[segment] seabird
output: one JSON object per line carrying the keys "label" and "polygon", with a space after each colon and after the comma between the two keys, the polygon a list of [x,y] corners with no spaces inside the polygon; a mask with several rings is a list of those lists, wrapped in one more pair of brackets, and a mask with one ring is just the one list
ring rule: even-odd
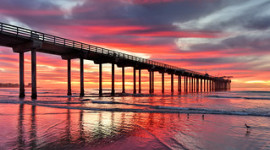
{"label": "seabird", "polygon": [[245,122],[245,127],[248,129],[252,127],[248,126]]}

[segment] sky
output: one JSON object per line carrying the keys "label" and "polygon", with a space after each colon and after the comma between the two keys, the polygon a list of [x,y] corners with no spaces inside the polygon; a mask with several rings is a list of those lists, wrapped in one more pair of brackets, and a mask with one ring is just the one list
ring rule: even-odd
{"label": "sky", "polygon": [[[188,69],[217,76],[232,76],[232,88],[255,88],[270,89],[270,83],[270,8],[270,0],[264,0],[76,0],[37,0],[33,1],[25,0],[1,0],[0,11],[0,22],[12,24],[82,42],[96,45],[161,62]],[[59,56],[37,53],[37,71],[38,86],[57,87],[66,87],[66,61]],[[18,83],[18,54],[13,52],[11,48],[0,47],[0,83]],[[98,88],[98,65],[86,60],[85,67],[85,80],[87,88]],[[76,88],[79,84],[79,61],[75,58],[72,62],[72,86]],[[25,77],[26,83],[30,83],[30,52],[25,54]],[[110,65],[106,64],[104,70],[104,87],[109,89],[111,78]],[[121,68],[116,68],[116,88],[121,88]],[[127,68],[127,86],[132,87],[132,68]],[[143,85],[148,86],[148,72],[143,70]],[[156,83],[160,82],[160,75],[156,73]],[[166,75],[167,80],[169,84],[169,75]]]}

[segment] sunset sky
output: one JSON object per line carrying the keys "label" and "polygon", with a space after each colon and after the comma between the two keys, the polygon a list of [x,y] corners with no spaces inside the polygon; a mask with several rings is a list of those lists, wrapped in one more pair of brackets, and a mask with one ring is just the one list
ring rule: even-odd
{"label": "sunset sky", "polygon": [[[188,69],[217,76],[233,76],[232,83],[233,88],[245,87],[250,88],[256,87],[270,89],[270,0],[76,0],[1,0],[0,11],[0,22],[16,25],[70,39],[100,46],[169,64]],[[37,66],[38,86],[66,87],[66,61],[59,56],[37,53]],[[18,54],[13,52],[11,48],[0,47],[0,83],[18,83]],[[85,74],[86,88],[98,88],[98,66],[90,61],[85,61]],[[79,87],[79,60],[75,59],[72,62],[72,88]],[[30,83],[30,52],[25,55],[25,82]],[[110,88],[110,65],[106,64],[104,70],[104,88]],[[121,89],[121,69],[117,67],[116,87]],[[132,86],[132,68],[128,68],[127,73],[127,86]],[[148,75],[147,71],[143,71],[143,81],[147,87]],[[156,74],[156,82],[160,82],[160,75]],[[166,75],[167,80],[169,84],[169,75]]]}

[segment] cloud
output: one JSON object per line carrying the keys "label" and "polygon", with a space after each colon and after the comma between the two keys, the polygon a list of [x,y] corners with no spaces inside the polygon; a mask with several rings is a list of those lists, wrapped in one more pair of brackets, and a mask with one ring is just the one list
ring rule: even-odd
{"label": "cloud", "polygon": [[75,0],[77,1],[71,0],[39,0],[40,2],[45,3],[49,3],[58,7],[65,13],[65,17],[67,18],[71,17],[73,9],[76,7],[78,7],[82,6],[85,2],[85,0]]}
{"label": "cloud", "polygon": [[235,48],[247,49],[251,49],[255,51],[262,50],[268,50],[269,44],[265,41],[269,40],[270,36],[269,37],[270,30],[269,28],[270,22],[268,21],[270,17],[270,12],[268,9],[270,5],[269,1],[265,0],[259,0],[257,1],[249,0],[244,2],[242,1],[237,1],[233,3],[226,4],[226,2],[224,2],[225,7],[219,10],[213,12],[209,14],[198,19],[192,19],[185,22],[179,22],[173,24],[186,31],[214,31],[222,33],[225,35],[216,39],[186,38],[182,38],[177,41],[177,45],[181,45],[180,41],[186,41],[184,50],[221,50]]}
{"label": "cloud", "polygon": [[[248,79],[248,76],[253,76],[261,78],[267,78],[265,74],[269,67],[269,58],[270,22],[270,4],[268,0],[209,0],[205,1],[193,0],[94,0],[80,0],[76,1],[68,0],[40,0],[32,1],[10,0],[2,0],[0,7],[0,21],[41,31],[47,33],[109,48],[160,61],[185,68],[201,71],[207,70],[211,73],[216,74],[225,70],[227,75],[232,74],[240,78]],[[43,72],[39,75],[45,78],[49,73],[45,72],[47,66],[56,70],[49,72],[55,76],[51,81],[66,75],[65,64],[61,63],[61,58],[39,54],[39,67]],[[17,65],[18,61],[13,59],[17,57],[1,56],[3,63],[2,71],[12,69],[12,63]],[[74,61],[73,65],[75,82],[79,82],[78,73],[78,61]],[[97,74],[97,67],[90,63],[87,63],[91,69],[85,71],[91,74]],[[0,54],[4,54],[2,48]],[[65,82],[63,78],[60,82]],[[94,78],[92,82],[94,83],[96,78]],[[261,72],[260,76],[257,72]],[[5,77],[9,77],[6,73]],[[106,78],[110,78],[109,74]],[[109,65],[107,70],[110,70]]]}

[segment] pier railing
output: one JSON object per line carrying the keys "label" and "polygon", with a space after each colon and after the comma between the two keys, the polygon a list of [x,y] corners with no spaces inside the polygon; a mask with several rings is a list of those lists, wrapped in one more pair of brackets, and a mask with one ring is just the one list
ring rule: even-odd
{"label": "pier railing", "polygon": [[115,51],[104,48],[98,46],[87,44],[80,42],[68,39],[63,38],[56,36],[40,32],[24,28],[8,24],[2,23],[0,21],[0,32],[3,34],[7,34],[21,38],[33,40],[33,39],[38,40],[52,44],[70,48],[81,50],[85,50],[97,53],[112,56],[118,58],[126,59],[156,66],[174,70],[187,72],[193,74],[200,75],[204,76],[206,74],[204,74],[186,69],[181,68],[174,66],[158,62],[147,59],[134,56],[120,52]]}

